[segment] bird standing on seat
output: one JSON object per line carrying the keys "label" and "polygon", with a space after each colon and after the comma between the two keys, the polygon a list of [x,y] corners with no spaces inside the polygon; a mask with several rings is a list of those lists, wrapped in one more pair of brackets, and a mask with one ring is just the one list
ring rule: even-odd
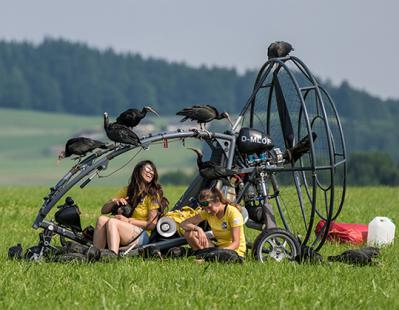
{"label": "bird standing on seat", "polygon": [[202,152],[198,149],[192,148],[187,148],[193,151],[197,154],[197,165],[201,176],[206,179],[209,180],[223,179],[234,175],[238,173],[232,169],[228,169],[219,165],[218,166],[215,162],[209,161],[203,162],[203,156]]}
{"label": "bird standing on seat", "polygon": [[116,122],[117,123],[132,128],[138,125],[142,119],[146,116],[147,112],[151,112],[155,114],[159,117],[159,115],[153,108],[149,106],[145,106],[142,110],[132,108],[127,110],[123,112],[117,117]]}
{"label": "bird standing on seat", "polygon": [[277,41],[269,45],[267,56],[268,54],[268,59],[283,57],[287,56],[290,52],[294,50],[294,49],[291,44],[283,41]]}
{"label": "bird standing on seat", "polygon": [[187,121],[185,120],[190,119],[193,121],[197,121],[200,125],[201,131],[206,129],[202,127],[207,123],[215,119],[219,120],[223,119],[227,119],[233,127],[233,124],[228,113],[227,112],[219,113],[215,107],[208,105],[196,105],[191,107],[183,109],[175,114],[180,115],[185,117],[180,121],[182,122]]}
{"label": "bird standing on seat", "polygon": [[109,123],[108,113],[106,111],[104,114],[104,127],[107,137],[111,140],[117,143],[129,144],[135,146],[141,145],[140,139],[139,138],[136,133],[135,133],[126,126],[115,122],[113,123]]}
{"label": "bird standing on seat", "polygon": [[78,157],[82,157],[86,155],[88,152],[91,152],[97,148],[106,149],[109,147],[103,142],[84,137],[79,137],[77,138],[72,138],[68,140],[65,146],[65,150],[60,152],[58,158],[60,160],[61,160],[72,155],[77,155]]}

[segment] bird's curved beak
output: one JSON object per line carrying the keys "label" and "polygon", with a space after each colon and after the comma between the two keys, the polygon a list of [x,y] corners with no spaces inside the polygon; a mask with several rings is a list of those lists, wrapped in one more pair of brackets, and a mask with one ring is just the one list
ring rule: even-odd
{"label": "bird's curved beak", "polygon": [[151,107],[147,106],[147,108],[146,106],[147,110],[155,114],[159,117],[161,116],[157,113],[159,112],[157,112]]}
{"label": "bird's curved beak", "polygon": [[61,160],[65,158],[65,153],[66,152],[62,151],[58,154],[58,158],[56,162],[56,166],[59,166],[61,161]]}
{"label": "bird's curved beak", "polygon": [[65,151],[60,151],[58,155],[58,160],[61,160],[65,158]]}

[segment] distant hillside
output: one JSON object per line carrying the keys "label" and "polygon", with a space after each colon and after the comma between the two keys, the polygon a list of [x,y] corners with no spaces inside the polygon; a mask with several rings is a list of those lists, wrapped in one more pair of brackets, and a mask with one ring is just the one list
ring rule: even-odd
{"label": "distant hillside", "polygon": [[[0,185],[26,185],[51,184],[64,175],[75,162],[69,158],[62,160],[60,164],[56,165],[57,155],[63,148],[67,140],[72,137],[81,135],[95,138],[105,142],[110,142],[105,136],[102,124],[102,117],[79,116],[56,113],[49,113],[4,109],[0,108]],[[133,166],[140,160],[149,158],[155,162],[162,176],[170,172],[182,171],[191,175],[195,169],[195,157],[191,151],[185,149],[181,143],[170,142],[168,148],[164,148],[162,144],[152,145],[148,151],[141,150],[139,154],[123,168],[109,177],[98,180],[94,180],[93,184],[126,184],[130,176]],[[134,157],[136,151],[132,151],[112,161],[107,169],[101,175],[107,175],[121,167]],[[157,120],[156,127],[163,127],[166,123],[170,124],[173,120],[163,118],[159,120],[154,116],[149,120]],[[185,142],[187,147],[198,147],[197,143],[190,140]],[[142,132],[143,135],[149,132]],[[156,128],[154,132],[160,130]]]}
{"label": "distant hillside", "polygon": [[[151,105],[164,115],[171,115],[183,107],[194,104],[203,103],[213,104],[220,109],[235,113],[239,111],[250,95],[256,72],[250,71],[242,75],[232,69],[203,67],[195,69],[184,64],[172,63],[157,59],[143,59],[139,54],[118,54],[110,50],[100,51],[79,43],[73,43],[63,40],[46,39],[40,44],[9,42],[0,41],[0,107],[17,109],[47,111],[84,115],[101,115],[105,110],[115,115],[127,107],[136,106]],[[380,150],[388,152],[399,162],[399,132],[396,123],[399,118],[399,100],[383,100],[353,88],[344,81],[338,88],[326,83],[327,88],[335,102],[342,120],[349,151],[357,151]]]}

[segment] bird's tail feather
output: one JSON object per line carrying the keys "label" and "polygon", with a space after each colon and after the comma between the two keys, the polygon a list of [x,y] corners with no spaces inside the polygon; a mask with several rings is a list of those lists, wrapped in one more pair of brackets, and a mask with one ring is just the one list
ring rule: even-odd
{"label": "bird's tail feather", "polygon": [[179,121],[182,122],[186,121],[186,120],[190,117],[187,116],[183,118]]}

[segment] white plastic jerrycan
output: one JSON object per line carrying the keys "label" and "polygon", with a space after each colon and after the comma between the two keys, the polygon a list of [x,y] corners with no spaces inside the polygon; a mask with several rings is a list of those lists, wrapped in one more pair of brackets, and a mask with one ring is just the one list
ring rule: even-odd
{"label": "white plastic jerrycan", "polygon": [[394,239],[395,229],[395,225],[390,219],[386,217],[382,217],[378,216],[373,219],[368,225],[368,229],[367,244],[370,245],[380,246],[387,245],[393,243]]}

